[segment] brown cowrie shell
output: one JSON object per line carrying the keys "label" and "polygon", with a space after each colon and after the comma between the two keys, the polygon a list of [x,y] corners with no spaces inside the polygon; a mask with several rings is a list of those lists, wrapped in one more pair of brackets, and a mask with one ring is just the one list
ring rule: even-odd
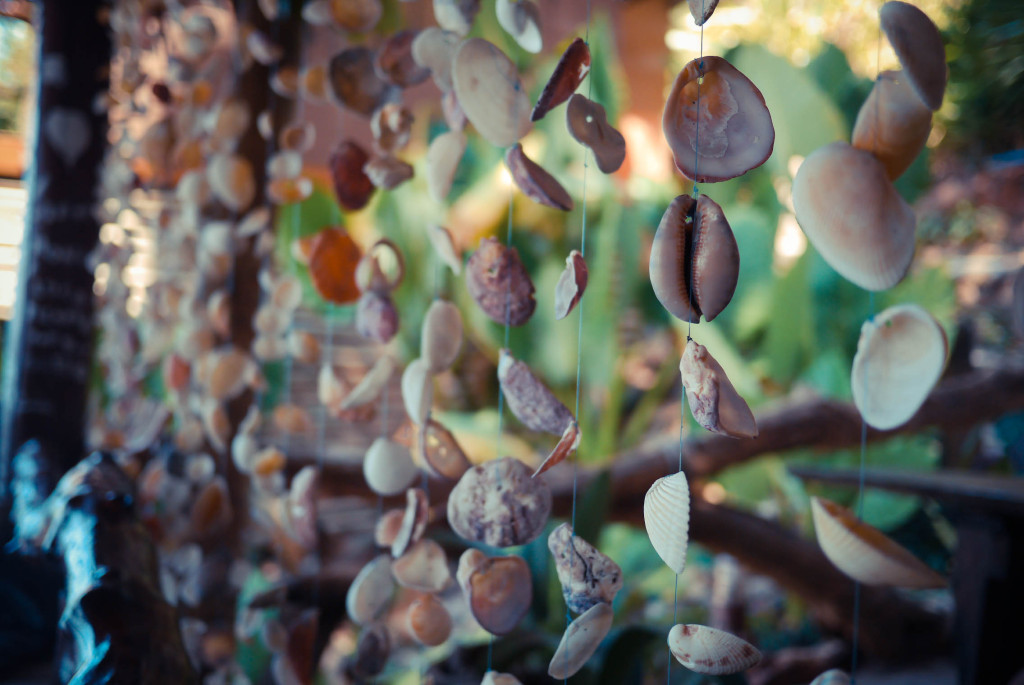
{"label": "brown cowrie shell", "polygon": [[697,26],[703,26],[712,15],[718,4],[719,0],[688,0],[689,11]]}
{"label": "brown cowrie shell", "polygon": [[941,105],[947,79],[947,72],[945,50],[939,30],[927,15],[915,6],[898,0],[892,0],[883,4],[879,12],[881,27],[889,40],[911,84],[924,103],[932,110],[938,110]]}
{"label": "brown cowrie shell", "polygon": [[472,615],[485,630],[496,635],[503,635],[511,632],[527,613],[532,602],[532,584],[529,566],[520,556],[504,556],[483,559],[468,576],[464,589]]}
{"label": "brown cowrie shell", "polygon": [[506,152],[505,159],[506,164],[514,181],[521,191],[537,203],[565,211],[573,209],[573,201],[569,194],[553,176],[526,156],[521,145],[517,143]]}
{"label": "brown cowrie shell", "polygon": [[365,338],[381,343],[388,343],[396,335],[399,325],[399,316],[396,308],[389,295],[370,291],[361,295],[357,303],[356,316],[356,329]]}
{"label": "brown cowrie shell", "polygon": [[376,189],[372,181],[363,170],[370,156],[361,146],[349,139],[340,143],[331,156],[328,163],[330,167],[334,190],[339,203],[345,210],[356,211],[365,208]]}
{"label": "brown cowrie shell", "polygon": [[418,429],[416,446],[418,459],[435,475],[450,480],[458,480],[472,465],[452,434],[442,425],[436,421],[428,418]]}
{"label": "brown cowrie shell", "polygon": [[705,195],[700,195],[697,200],[688,195],[679,195],[670,205],[662,217],[652,245],[649,266],[649,274],[653,290],[661,303],[672,315],[684,321],[698,322],[702,313],[707,321],[713,320],[729,303],[735,291],[739,272],[739,251],[730,227],[718,205]]}
{"label": "brown cowrie shell", "polygon": [[363,292],[376,292],[382,294],[389,293],[399,286],[405,273],[405,267],[404,258],[401,251],[393,241],[385,238],[377,241],[369,248],[357,264],[355,276],[358,288]]}
{"label": "brown cowrie shell", "polygon": [[445,121],[451,131],[462,131],[465,127],[468,121],[467,117],[459,104],[457,97],[453,89],[443,93],[441,98],[442,110]]}
{"label": "brown cowrie shell", "polygon": [[614,613],[610,605],[599,602],[573,621],[566,629],[558,647],[549,664],[548,675],[556,679],[566,679],[578,672],[594,653],[612,626]]}
{"label": "brown cowrie shell", "polygon": [[584,258],[578,250],[572,250],[566,260],[566,265],[556,285],[554,301],[555,316],[556,320],[564,319],[575,307],[582,297],[588,282],[588,270]]}
{"label": "brown cowrie shell", "polygon": [[405,514],[405,509],[393,509],[384,513],[378,520],[374,529],[374,539],[377,546],[382,547],[391,548],[403,527]]}
{"label": "brown cowrie shell", "polygon": [[422,645],[433,647],[444,643],[451,634],[452,626],[452,620],[450,614],[441,602],[435,596],[427,594],[419,597],[410,604],[406,617],[406,626],[411,636]]}
{"label": "brown cowrie shell", "polygon": [[544,88],[531,114],[531,120],[535,122],[541,119],[552,109],[567,101],[590,71],[591,59],[588,44],[578,37],[572,42],[563,54],[555,69]]}
{"label": "brown cowrie shell", "polygon": [[436,298],[428,308],[421,330],[421,355],[432,372],[439,373],[448,369],[454,362],[461,348],[463,327],[461,315],[458,308],[450,302]]}
{"label": "brown cowrie shell", "polygon": [[426,493],[420,488],[409,488],[406,492],[406,507],[402,514],[400,525],[390,545],[392,555],[395,559],[404,555],[410,544],[418,542],[424,534],[429,518],[429,503]]}
{"label": "brown cowrie shell", "polygon": [[461,255],[456,248],[452,237],[450,231],[442,226],[435,224],[428,224],[427,229],[427,235],[430,242],[439,257],[452,271],[456,275],[460,274],[462,270],[462,262]]}
{"label": "brown cowrie shell", "polygon": [[520,260],[517,249],[506,246],[492,238],[481,239],[479,247],[468,260],[465,279],[467,289],[470,295],[488,317],[500,324],[507,323],[512,326],[524,325],[533,314],[536,304],[534,297],[535,290],[528,272]]}
{"label": "brown cowrie shell", "polygon": [[461,36],[466,36],[471,29],[476,16],[480,9],[480,0],[433,0],[433,10],[436,21],[441,28]]}
{"label": "brown cowrie shell", "polygon": [[391,155],[383,155],[371,158],[364,166],[364,172],[376,187],[385,190],[391,190],[412,178],[415,172],[411,165]]}
{"label": "brown cowrie shell", "polygon": [[425,359],[420,358],[412,361],[406,368],[402,375],[401,388],[404,406],[411,421],[418,426],[423,425],[431,410],[433,394],[433,374]]}
{"label": "brown cowrie shell", "polygon": [[856,148],[870,152],[885,166],[888,177],[893,181],[907,169],[924,147],[931,130],[932,113],[913,89],[902,71],[887,71],[880,73],[871,92],[859,111],[852,134],[852,144]]}
{"label": "brown cowrie shell", "polygon": [[667,640],[670,650],[675,658],[687,668],[698,673],[710,675],[721,675],[741,672],[757,664],[761,659],[761,653],[746,641],[725,631],[701,625],[691,624],[677,624],[670,630]]}
{"label": "brown cowrie shell", "polygon": [[498,370],[499,384],[511,411],[522,423],[532,430],[550,433],[561,437],[574,419],[571,413],[530,370],[526,363],[513,358],[507,349],[501,349]]}
{"label": "brown cowrie shell", "polygon": [[465,134],[460,131],[448,131],[437,136],[429,145],[426,157],[428,191],[437,202],[444,202],[450,192],[456,171],[466,149],[467,141]]}
{"label": "brown cowrie shell", "polygon": [[619,169],[625,159],[626,149],[625,140],[621,133],[608,123],[604,107],[580,94],[573,94],[569,99],[566,115],[568,129],[573,138],[590,149],[594,154],[598,168],[605,174],[613,173]]}
{"label": "brown cowrie shell", "polygon": [[515,65],[498,47],[481,38],[471,38],[460,44],[451,67],[452,83],[459,102],[468,119],[484,139],[498,147],[507,147],[522,138],[532,127],[529,117],[531,107],[529,97],[522,85]]}
{"label": "brown cowrie shell", "polygon": [[499,25],[512,36],[522,49],[535,54],[542,50],[543,44],[540,22],[540,12],[536,4],[529,0],[495,0],[495,10]]}
{"label": "brown cowrie shell", "polygon": [[375,110],[387,102],[397,100],[400,91],[397,87],[384,81],[378,76],[374,66],[374,54],[366,47],[350,47],[336,54],[328,63],[330,91],[337,102],[351,110],[366,117],[370,117]]}
{"label": "brown cowrie shell", "polygon": [[454,532],[468,541],[479,542],[496,547],[506,547],[525,544],[542,533],[550,512],[552,499],[550,490],[544,480],[531,478],[529,469],[520,461],[511,457],[504,457],[469,468],[449,495],[447,507],[448,520]]}
{"label": "brown cowrie shell", "polygon": [[568,523],[563,523],[552,531],[548,539],[548,546],[554,560],[564,599],[569,610],[579,615],[597,604],[611,604],[624,583],[621,567],[581,537],[574,534],[572,526]]}
{"label": "brown cowrie shell", "polygon": [[435,27],[429,27],[420,32],[413,41],[412,48],[412,55],[417,64],[429,69],[434,80],[439,89],[445,92],[452,90],[452,63],[457,50],[461,42],[461,38],[458,34]]}
{"label": "brown cowrie shell", "polygon": [[679,365],[683,385],[686,389],[687,403],[695,420],[707,430],[738,438],[752,438],[758,435],[756,422],[747,404],[736,391],[722,368],[705,347],[692,340],[688,340]]}
{"label": "brown cowrie shell", "polygon": [[413,121],[413,115],[405,106],[394,103],[387,103],[375,111],[370,121],[371,131],[379,149],[384,152],[393,152],[405,147],[408,142]]}
{"label": "brown cowrie shell", "polygon": [[581,437],[578,424],[574,419],[566,428],[562,436],[550,454],[545,459],[533,474],[533,477],[537,477],[559,463],[563,461],[577,450]]}
{"label": "brown cowrie shell", "polygon": [[[771,117],[761,93],[751,81],[722,57],[708,56],[693,60],[684,67],[677,76],[663,112],[662,129],[674,155],[676,167],[689,178],[701,183],[722,181],[737,177],[758,166],[768,159],[773,149],[775,135]],[[701,102],[698,108],[698,87]]]}
{"label": "brown cowrie shell", "polygon": [[402,30],[386,38],[379,48],[376,56],[375,65],[378,75],[384,80],[401,88],[406,88],[424,82],[430,75],[430,70],[417,64],[412,54],[412,45],[417,35],[417,31],[407,30]]}
{"label": "brown cowrie shell", "polygon": [[399,558],[392,563],[392,573],[397,583],[403,587],[424,592],[441,592],[451,580],[451,575],[443,548],[435,540],[423,539],[413,545]]}

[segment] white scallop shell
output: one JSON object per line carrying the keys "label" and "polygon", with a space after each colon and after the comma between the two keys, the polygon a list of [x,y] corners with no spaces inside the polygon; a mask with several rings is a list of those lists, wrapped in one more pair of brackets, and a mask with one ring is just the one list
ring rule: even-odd
{"label": "white scallop shell", "polygon": [[363,463],[364,477],[371,490],[380,495],[387,496],[399,494],[409,487],[416,478],[418,472],[408,448],[392,440],[381,437],[375,440],[368,450]]}
{"label": "white scallop shell", "polygon": [[548,672],[552,678],[561,679],[571,677],[589,660],[611,628],[613,620],[613,610],[609,604],[598,603],[572,621],[564,633],[560,643],[549,665]]}
{"label": "white scallop shell", "polygon": [[433,375],[426,360],[421,358],[412,361],[406,368],[401,379],[401,388],[403,400],[407,414],[413,423],[422,426],[430,412],[433,394]]}
{"label": "white scallop shell", "polygon": [[645,496],[644,505],[644,523],[652,545],[663,560],[676,574],[681,574],[685,567],[688,542],[688,532],[690,505],[690,490],[685,474],[681,471],[676,474],[660,478],[653,483]]}
{"label": "white scallop shell", "polygon": [[346,610],[351,620],[360,625],[364,625],[374,620],[384,609],[390,601],[396,586],[391,574],[391,558],[387,555],[379,555],[364,566],[353,581],[346,596]]}
{"label": "white scallop shell", "polygon": [[888,308],[863,324],[851,374],[851,386],[855,404],[866,422],[873,427],[882,430],[894,428],[906,422],[916,413],[942,374],[948,350],[946,337],[941,325],[926,311],[913,303]]}
{"label": "white scallop shell", "polygon": [[702,674],[717,675],[736,673],[747,669],[758,663],[762,658],[761,652],[744,640],[725,631],[697,624],[678,624],[671,629],[668,636],[668,645],[675,658],[686,668]]}
{"label": "white scallop shell", "polygon": [[425,360],[430,370],[436,374],[449,368],[454,362],[461,348],[463,329],[463,322],[458,308],[450,302],[436,298],[431,304],[424,318],[421,336],[421,358]]}

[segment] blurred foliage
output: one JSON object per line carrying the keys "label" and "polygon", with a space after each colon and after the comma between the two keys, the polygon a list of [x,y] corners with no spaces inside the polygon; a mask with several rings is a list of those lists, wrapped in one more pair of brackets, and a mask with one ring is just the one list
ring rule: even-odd
{"label": "blurred foliage", "polygon": [[24,105],[33,76],[35,43],[33,30],[28,22],[7,17],[0,17],[0,131],[12,131],[23,133],[26,122],[24,120]]}

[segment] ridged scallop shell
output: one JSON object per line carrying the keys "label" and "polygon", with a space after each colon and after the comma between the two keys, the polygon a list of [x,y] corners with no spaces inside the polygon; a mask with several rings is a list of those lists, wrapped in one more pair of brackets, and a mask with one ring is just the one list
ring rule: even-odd
{"label": "ridged scallop shell", "polygon": [[458,101],[469,120],[484,139],[498,147],[507,147],[522,138],[531,128],[530,116],[531,106],[529,97],[521,83],[515,66],[501,50],[486,40],[479,38],[470,38],[461,44],[452,63],[452,81]]}
{"label": "ridged scallop shell", "polygon": [[466,135],[460,131],[448,131],[437,136],[429,145],[426,156],[427,171],[426,175],[428,190],[431,196],[438,202],[444,202],[450,192],[457,168],[464,154],[467,144]]}
{"label": "ridged scallop shell", "polygon": [[363,465],[364,477],[371,490],[382,496],[390,496],[398,494],[407,489],[417,477],[418,471],[406,447],[389,439],[381,437],[375,440],[367,451]]}
{"label": "ridged scallop shell", "polygon": [[688,539],[690,508],[690,491],[685,473],[681,472],[660,478],[653,483],[646,494],[644,502],[644,521],[648,536],[654,549],[668,566],[677,574],[681,574],[685,568]]}
{"label": "ridged scallop shell", "polygon": [[614,612],[609,604],[598,603],[571,622],[565,631],[558,647],[549,664],[548,672],[550,677],[557,679],[564,679],[576,674],[591,657],[610,630],[613,622]]}
{"label": "ridged scallop shell", "polygon": [[525,363],[512,357],[508,350],[501,349],[498,368],[499,383],[510,410],[523,424],[532,430],[545,432],[562,437],[566,429],[574,420],[572,414],[532,372]]}
{"label": "ridged scallop shell", "polygon": [[870,154],[842,142],[834,142],[820,148],[807,157],[800,166],[793,183],[792,197],[797,218],[808,239],[821,255],[840,275],[863,288],[877,291],[889,288],[902,280],[909,268],[914,255],[916,222],[914,212],[893,187],[883,164]]}
{"label": "ridged scallop shell", "polygon": [[550,490],[544,480],[531,478],[530,469],[514,457],[504,457],[470,468],[462,477],[448,497],[447,517],[453,531],[467,541],[480,542],[495,547],[506,547],[525,544],[542,533],[550,513],[552,498]]}
{"label": "ridged scallop shell", "polygon": [[688,340],[680,362],[681,379],[686,391],[687,403],[695,420],[707,430],[738,438],[751,438],[759,435],[756,422],[746,402],[736,391],[722,368],[705,347],[692,340]]}
{"label": "ridged scallop shell", "polygon": [[420,596],[410,604],[406,617],[406,626],[411,636],[419,643],[426,646],[436,646],[445,642],[451,634],[452,628],[452,617],[444,606],[435,596],[429,594]]}
{"label": "ridged scallop shell", "polygon": [[947,79],[946,57],[943,41],[939,30],[927,15],[914,5],[894,0],[883,4],[879,12],[882,29],[886,34],[903,68],[921,99],[931,110],[937,110],[941,105]]}
{"label": "ridged scallop shell", "polygon": [[404,371],[401,382],[401,391],[406,411],[411,421],[419,426],[423,425],[430,412],[433,395],[433,375],[425,359],[420,358],[411,362]]}
{"label": "ridged scallop shell", "polygon": [[931,129],[932,113],[914,91],[902,71],[885,71],[880,73],[871,92],[859,111],[852,134],[853,147],[870,152],[885,166],[889,178],[895,180],[908,168],[924,147]]}
{"label": "ridged scallop shell", "polygon": [[563,54],[543,90],[531,114],[531,120],[535,122],[541,119],[548,112],[569,99],[589,72],[591,64],[591,58],[588,45],[583,39],[576,37]]}
{"label": "ridged scallop shell", "polygon": [[396,587],[391,572],[391,558],[387,555],[379,555],[360,570],[346,594],[346,611],[350,619],[360,625],[372,622],[384,609],[390,601]]}
{"label": "ridged scallop shell", "polygon": [[403,587],[423,592],[434,593],[442,591],[451,581],[451,575],[443,548],[435,540],[423,539],[415,543],[399,558],[394,561],[391,566],[392,573],[397,583]]}
{"label": "ridged scallop shell", "polygon": [[887,430],[903,424],[917,412],[941,376],[946,360],[948,349],[945,333],[940,324],[925,310],[913,303],[890,307],[863,324],[851,374],[851,386],[854,402],[867,423],[878,430]]}
{"label": "ridged scallop shell", "polygon": [[463,589],[473,616],[484,629],[495,635],[503,635],[511,632],[527,613],[532,602],[532,582],[529,567],[521,557],[515,556],[483,558],[468,575]]}
{"label": "ridged scallop shell", "polygon": [[850,685],[850,676],[840,669],[831,669],[822,673],[813,680],[809,685]]}
{"label": "ridged scallop shell", "polygon": [[691,624],[678,624],[671,629],[668,636],[668,645],[674,657],[687,668],[696,672],[709,675],[721,675],[741,672],[757,664],[762,658],[761,652],[744,640],[725,631],[701,625]]}
{"label": "ridged scallop shell", "polygon": [[421,334],[421,358],[425,360],[431,372],[438,373],[447,370],[454,362],[461,348],[463,328],[462,318],[459,310],[453,303],[436,298],[428,308],[424,318]]}
{"label": "ridged scallop shell", "polygon": [[570,523],[563,523],[552,531],[548,538],[548,546],[553,558],[565,601],[570,611],[579,614],[585,612],[596,604],[611,604],[624,583],[621,567],[610,558],[574,532]]}
{"label": "ridged scallop shell", "polygon": [[873,527],[857,519],[852,512],[832,502],[819,497],[813,497],[811,501],[813,518],[819,546],[832,563],[846,575],[853,579],[869,585],[880,585],[907,588],[946,588],[946,580],[900,545]]}
{"label": "ridged scallop shell", "polygon": [[495,0],[495,12],[500,26],[513,37],[522,49],[535,54],[542,50],[543,44],[539,8],[530,0]]}

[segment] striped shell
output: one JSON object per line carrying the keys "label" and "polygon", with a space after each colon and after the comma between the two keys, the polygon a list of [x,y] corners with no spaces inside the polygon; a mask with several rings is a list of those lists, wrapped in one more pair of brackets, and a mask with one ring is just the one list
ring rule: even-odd
{"label": "striped shell", "polygon": [[644,502],[644,523],[652,545],[663,560],[676,574],[681,574],[685,568],[688,539],[688,531],[690,504],[690,492],[685,474],[681,471],[673,475],[660,478],[654,482],[647,492]]}
{"label": "striped shell", "polygon": [[600,603],[595,605],[571,622],[564,633],[560,643],[549,665],[548,672],[552,678],[561,679],[571,677],[589,660],[611,628],[613,620],[613,610],[609,604]]}
{"label": "striped shell", "polygon": [[675,658],[685,667],[696,672],[709,675],[719,675],[736,673],[746,670],[759,662],[762,656],[760,651],[744,640],[725,631],[697,624],[678,624],[671,629],[668,636],[668,645]]}

